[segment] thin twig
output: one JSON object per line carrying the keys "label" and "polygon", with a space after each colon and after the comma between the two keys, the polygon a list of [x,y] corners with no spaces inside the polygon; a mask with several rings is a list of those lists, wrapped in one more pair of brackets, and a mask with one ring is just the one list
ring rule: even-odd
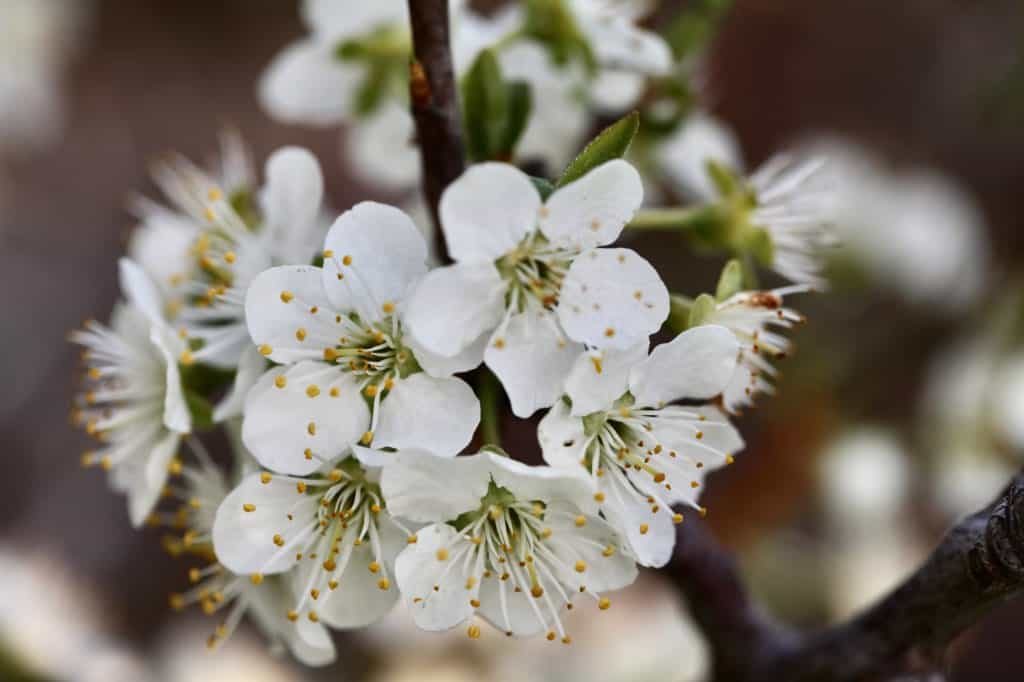
{"label": "thin twig", "polygon": [[423,193],[433,220],[438,256],[442,262],[450,262],[437,214],[441,195],[445,188],[464,171],[464,156],[457,88],[450,46],[448,0],[409,0],[408,5],[411,23],[413,44],[413,60],[410,66],[410,89],[411,109],[416,125],[417,141],[420,151]]}
{"label": "thin twig", "polygon": [[691,610],[711,643],[715,682],[847,682],[894,677],[905,672],[909,660],[938,662],[948,643],[1002,602],[1024,594],[1024,472],[1020,473],[992,504],[953,527],[927,561],[894,591],[851,621],[800,637],[768,620],[747,596],[733,560],[699,524],[681,526],[671,574],[690,601]]}

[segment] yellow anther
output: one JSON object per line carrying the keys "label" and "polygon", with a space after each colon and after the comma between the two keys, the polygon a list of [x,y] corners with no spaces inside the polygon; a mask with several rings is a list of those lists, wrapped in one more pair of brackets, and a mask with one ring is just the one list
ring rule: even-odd
{"label": "yellow anther", "polygon": [[418,540],[418,536],[414,534],[409,536],[407,540],[407,544],[416,544]]}
{"label": "yellow anther", "polygon": [[447,560],[449,556],[447,548],[441,548],[436,551],[436,558],[440,561]]}
{"label": "yellow anther", "polygon": [[499,349],[499,350],[504,348],[506,344],[504,338],[499,338],[495,340],[493,344],[494,348]]}
{"label": "yellow anther", "polygon": [[535,598],[539,598],[543,596],[544,592],[543,588],[539,585],[534,585],[531,589],[531,595]]}
{"label": "yellow anther", "polygon": [[549,631],[546,635],[547,642],[548,641],[554,641],[557,637],[556,633],[552,631]]}
{"label": "yellow anther", "polygon": [[584,515],[580,515],[575,518],[575,527],[583,527],[586,523],[586,519]]}
{"label": "yellow anther", "polygon": [[378,588],[382,590],[388,590],[390,585],[389,579],[385,578],[381,578],[377,583]]}
{"label": "yellow anther", "polygon": [[570,636],[566,635],[560,640],[563,644],[567,645],[571,644],[572,641]]}
{"label": "yellow anther", "polygon": [[575,567],[576,572],[581,573],[585,572],[586,568],[586,565],[584,561],[581,560],[576,562]]}
{"label": "yellow anther", "polygon": [[299,481],[296,485],[297,492],[300,494],[304,494],[307,490],[307,486],[305,482]]}
{"label": "yellow anther", "polygon": [[614,547],[611,545],[607,545],[604,549],[602,553],[603,557],[609,557],[613,555],[615,551]]}
{"label": "yellow anther", "polygon": [[480,601],[477,599],[470,599],[470,605],[474,608],[479,608],[480,606]]}
{"label": "yellow anther", "polygon": [[298,341],[304,341],[307,335],[307,331],[303,328],[298,328],[295,333],[295,336]]}
{"label": "yellow anther", "polygon": [[284,540],[282,536],[276,533],[273,537],[273,543],[277,546],[279,547],[284,545]]}
{"label": "yellow anther", "polygon": [[609,338],[614,337],[616,332],[614,328],[610,327],[608,327],[604,332],[605,337]]}
{"label": "yellow anther", "polygon": [[673,515],[672,519],[673,523],[678,525],[679,524],[683,522],[684,518],[682,514],[678,513],[677,513]]}
{"label": "yellow anther", "polygon": [[179,359],[180,363],[187,366],[191,365],[196,361],[193,355],[190,351],[186,350],[180,354]]}
{"label": "yellow anther", "polygon": [[378,562],[374,561],[369,564],[368,568],[371,573],[375,573],[379,572],[380,568],[380,564]]}
{"label": "yellow anther", "polygon": [[182,610],[185,606],[185,601],[182,595],[178,594],[171,594],[168,599],[170,607],[175,610]]}
{"label": "yellow anther", "polygon": [[335,398],[339,396],[340,395],[340,391],[338,387],[332,387],[329,392],[330,397]]}
{"label": "yellow anther", "polygon": [[541,534],[542,539],[547,539],[551,537],[554,531],[550,528],[544,528]]}
{"label": "yellow anther", "polygon": [[312,460],[313,458],[313,453],[311,449],[309,448],[305,448],[303,452],[304,456],[306,460]]}
{"label": "yellow anther", "polygon": [[320,390],[318,386],[310,384],[306,389],[306,393],[309,398],[315,398],[320,394]]}
{"label": "yellow anther", "polygon": [[201,578],[201,571],[197,568],[191,568],[189,571],[189,581],[192,583],[198,583]]}
{"label": "yellow anther", "polygon": [[726,455],[725,460],[725,464],[729,465],[733,464],[735,460],[733,456],[731,455]]}
{"label": "yellow anther", "polygon": [[390,314],[394,312],[395,306],[393,302],[387,301],[382,306],[382,311],[386,314]]}
{"label": "yellow anther", "polygon": [[319,618],[316,612],[311,610],[308,614],[308,618],[311,622],[315,623],[319,622]]}
{"label": "yellow anther", "polygon": [[376,384],[368,384],[364,389],[364,394],[368,397],[375,397],[378,391],[378,388]]}
{"label": "yellow anther", "polygon": [[269,356],[273,351],[270,345],[265,344],[261,344],[258,349],[261,354],[265,356]]}
{"label": "yellow anther", "polygon": [[606,610],[610,607],[611,603],[609,599],[605,597],[603,597],[599,600],[598,605],[599,609]]}
{"label": "yellow anther", "polygon": [[276,388],[282,389],[286,387],[287,381],[286,377],[282,374],[277,376],[274,381]]}
{"label": "yellow anther", "polygon": [[474,624],[469,626],[467,630],[467,634],[469,638],[474,640],[479,639],[481,635],[481,631],[480,627]]}
{"label": "yellow anther", "polygon": [[653,478],[655,483],[660,483],[664,481],[666,477],[664,473],[660,472],[658,472],[654,474]]}
{"label": "yellow anther", "polygon": [[332,362],[338,358],[338,352],[333,348],[329,347],[324,349],[323,354],[323,359],[328,362]]}
{"label": "yellow anther", "polygon": [[258,573],[253,573],[250,578],[253,585],[259,585],[263,582],[263,578],[262,574]]}
{"label": "yellow anther", "polygon": [[208,199],[211,201],[219,201],[223,196],[219,189],[215,188],[211,188],[208,192]]}
{"label": "yellow anther", "polygon": [[287,617],[289,621],[293,622],[297,621],[299,615],[297,611],[293,610],[289,610],[287,613]]}
{"label": "yellow anther", "polygon": [[310,591],[310,595],[313,600],[317,600],[318,599],[320,595],[320,591],[316,588],[312,588]]}
{"label": "yellow anther", "polygon": [[249,513],[254,512],[256,508],[254,504],[250,503],[245,503],[242,505],[243,511],[244,511]]}
{"label": "yellow anther", "polygon": [[309,435],[314,436],[315,436],[316,432],[316,426],[315,422],[309,422],[307,426],[307,431]]}
{"label": "yellow anther", "polygon": [[323,252],[323,258],[326,259],[332,258],[334,254],[333,250],[327,249],[326,248]]}
{"label": "yellow anther", "polygon": [[333,571],[337,568],[335,561],[329,558],[329,559],[325,560],[322,565],[325,571]]}
{"label": "yellow anther", "polygon": [[375,433],[371,430],[367,430],[363,435],[360,441],[362,443],[365,445],[369,445],[372,441]]}
{"label": "yellow anther", "polygon": [[600,503],[605,500],[605,496],[603,492],[598,492],[594,494],[594,500]]}
{"label": "yellow anther", "polygon": [[227,251],[223,256],[224,260],[229,264],[235,263],[237,257],[235,253],[231,251]]}
{"label": "yellow anther", "polygon": [[329,589],[333,591],[337,589],[339,585],[339,581],[333,579],[328,581],[328,585]]}
{"label": "yellow anther", "polygon": [[100,460],[100,467],[105,471],[109,471],[112,469],[113,465],[112,459],[108,456],[103,456]]}
{"label": "yellow anther", "polygon": [[690,486],[694,489],[698,488],[700,486],[699,482],[695,481],[691,481]]}
{"label": "yellow anther", "polygon": [[648,524],[640,524],[639,529],[639,531],[641,535],[645,535],[649,531],[649,527]]}
{"label": "yellow anther", "polygon": [[379,514],[380,513],[382,509],[380,505],[376,503],[375,503],[370,506],[370,509],[371,513],[375,514]]}
{"label": "yellow anther", "polygon": [[289,291],[282,291],[280,295],[280,300],[284,303],[288,303],[294,299],[294,295]]}
{"label": "yellow anther", "polygon": [[347,266],[351,265],[352,261],[352,256],[350,255],[347,255],[343,256],[342,261],[343,265]]}

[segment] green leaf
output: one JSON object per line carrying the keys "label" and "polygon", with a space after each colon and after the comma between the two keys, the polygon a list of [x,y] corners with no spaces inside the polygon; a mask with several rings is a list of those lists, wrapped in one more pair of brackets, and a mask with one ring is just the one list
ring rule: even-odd
{"label": "green leaf", "polygon": [[724,301],[737,293],[743,289],[743,271],[741,263],[737,259],[732,259],[724,266],[719,279],[716,291],[715,298],[719,301]]}
{"label": "green leaf", "polygon": [[774,246],[770,234],[765,230],[761,228],[756,228],[749,231],[743,240],[743,248],[752,255],[759,264],[764,267],[771,267],[774,261]]}
{"label": "green leaf", "polygon": [[706,171],[712,180],[720,196],[727,197],[733,195],[741,185],[740,181],[732,170],[720,162],[712,159],[707,159],[705,162]]}
{"label": "green leaf", "polygon": [[695,327],[705,323],[706,320],[710,318],[715,309],[717,304],[715,298],[709,294],[701,294],[695,301],[690,311],[689,328]]}
{"label": "green leaf", "polygon": [[477,56],[462,82],[463,108],[468,151],[471,159],[475,161],[483,161],[496,158],[501,150],[503,142],[507,112],[507,100],[508,92],[503,81],[500,67],[494,52],[486,48]]}
{"label": "green leaf", "polygon": [[604,130],[586,146],[582,152],[569,164],[556,184],[557,188],[563,186],[583,176],[596,167],[608,161],[624,157],[639,127],[639,114],[635,111],[621,119]]}
{"label": "green leaf", "polygon": [[549,181],[543,178],[531,176],[530,178],[541,197],[542,200],[546,200],[555,190],[555,186]]}
{"label": "green leaf", "polygon": [[506,91],[506,104],[503,129],[499,145],[499,157],[508,159],[512,158],[515,148],[527,127],[532,109],[532,92],[528,83],[524,81],[509,81],[504,84]]}
{"label": "green leaf", "polygon": [[678,333],[686,330],[689,326],[690,315],[694,304],[694,300],[682,294],[672,294],[670,297],[670,312],[667,322],[669,328]]}

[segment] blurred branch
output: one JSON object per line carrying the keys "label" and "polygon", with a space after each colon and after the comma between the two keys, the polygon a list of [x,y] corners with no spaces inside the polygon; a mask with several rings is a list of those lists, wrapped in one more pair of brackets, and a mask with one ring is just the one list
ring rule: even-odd
{"label": "blurred branch", "polygon": [[717,544],[702,525],[688,523],[681,525],[670,574],[689,600],[691,611],[707,636],[712,649],[715,682],[767,682],[774,679],[790,682],[851,682],[868,679],[892,679],[906,672],[911,659],[935,665],[950,642],[999,604],[1024,593],[1024,475],[1022,471],[990,506],[963,520],[950,530],[926,562],[910,577],[886,597],[846,623],[800,637],[770,621],[748,597],[731,556]]}
{"label": "blurred branch", "polygon": [[449,261],[438,217],[438,205],[443,190],[464,170],[464,151],[462,138],[457,88],[451,52],[449,10],[447,0],[408,0],[411,23],[414,55],[410,68],[410,90],[411,110],[415,121],[417,141],[420,151],[423,192],[434,224],[438,255],[444,263]]}

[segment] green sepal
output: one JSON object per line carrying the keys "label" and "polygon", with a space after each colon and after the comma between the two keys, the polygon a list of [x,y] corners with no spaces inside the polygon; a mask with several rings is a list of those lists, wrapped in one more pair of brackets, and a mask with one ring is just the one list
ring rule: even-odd
{"label": "green sepal", "polygon": [[585,175],[593,169],[607,162],[624,156],[637,133],[639,128],[639,113],[634,111],[608,127],[598,134],[568,166],[556,184],[557,188],[563,186]]}
{"label": "green sepal", "polygon": [[697,297],[691,308],[688,323],[688,328],[692,328],[704,324],[706,320],[710,319],[717,306],[717,303],[714,297],[705,293]]}
{"label": "green sepal", "polygon": [[531,176],[530,179],[534,185],[541,197],[541,199],[546,201],[549,196],[556,190],[555,186],[549,181],[543,178]]}
{"label": "green sepal", "polygon": [[669,316],[666,322],[669,328],[678,333],[684,331],[689,327],[689,323],[691,311],[694,305],[694,300],[687,296],[680,294],[672,294],[670,297],[670,311]]}
{"label": "green sepal", "polygon": [[716,289],[715,297],[719,302],[726,300],[742,290],[744,281],[742,265],[737,259],[731,259],[723,268]]}
{"label": "green sepal", "polygon": [[195,392],[187,389],[184,392],[184,398],[191,416],[191,421],[193,429],[205,429],[213,426],[213,405],[207,399]]}
{"label": "green sepal", "polygon": [[742,248],[753,256],[756,261],[764,267],[771,267],[774,261],[774,246],[770,234],[765,230],[761,228],[753,228],[745,234],[742,243]]}
{"label": "green sepal", "polygon": [[720,196],[729,197],[736,193],[741,186],[741,181],[732,170],[722,163],[713,159],[707,159],[705,162],[705,169],[716,188]]}

